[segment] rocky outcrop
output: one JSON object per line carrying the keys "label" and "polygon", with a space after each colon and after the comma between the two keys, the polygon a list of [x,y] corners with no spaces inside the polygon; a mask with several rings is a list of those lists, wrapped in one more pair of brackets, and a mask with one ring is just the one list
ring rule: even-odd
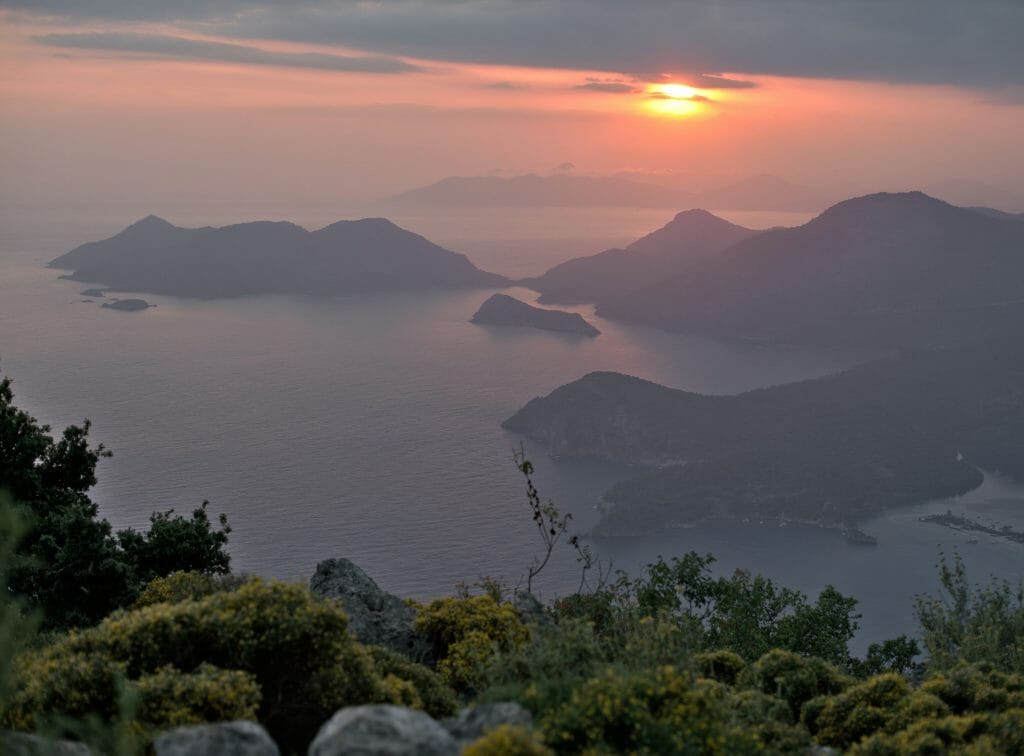
{"label": "rocky outcrop", "polygon": [[431,645],[428,640],[414,630],[415,611],[400,598],[384,591],[360,568],[348,559],[328,559],[319,563],[310,581],[310,590],[315,596],[339,600],[349,617],[349,630],[361,643],[383,646],[418,661],[429,661]]}
{"label": "rocky outcrop", "polygon": [[471,320],[475,324],[531,327],[543,330],[577,334],[592,337],[599,335],[600,331],[589,323],[580,315],[576,313],[534,307],[513,297],[502,294],[495,294],[483,303]]}
{"label": "rocky outcrop", "polygon": [[502,725],[510,725],[531,728],[533,723],[532,715],[516,702],[499,702],[468,707],[464,709],[455,717],[449,718],[442,723],[459,745],[463,747],[485,735],[490,731]]}
{"label": "rocky outcrop", "polygon": [[459,746],[451,734],[436,721],[423,712],[391,705],[367,705],[341,709],[323,725],[309,748],[309,756],[395,756],[411,754],[417,756],[455,756],[459,751]]}
{"label": "rocky outcrop", "polygon": [[182,727],[166,732],[155,740],[154,749],[156,756],[279,756],[279,749],[262,726],[249,720]]}

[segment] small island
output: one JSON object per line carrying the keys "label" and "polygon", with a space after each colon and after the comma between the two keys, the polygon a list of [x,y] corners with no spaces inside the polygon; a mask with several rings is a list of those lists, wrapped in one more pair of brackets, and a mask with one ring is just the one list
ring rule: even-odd
{"label": "small island", "polygon": [[495,294],[484,302],[470,321],[479,324],[533,327],[538,329],[577,334],[592,337],[599,335],[600,331],[589,323],[580,314],[556,310],[545,309],[532,306],[513,297],[502,294]]}
{"label": "small island", "polygon": [[131,312],[143,310],[155,306],[142,299],[116,299],[112,301],[104,303],[101,306],[105,308]]}
{"label": "small island", "polygon": [[84,297],[96,297],[101,298],[105,296],[104,290],[100,288],[90,288],[80,292],[80,295]]}

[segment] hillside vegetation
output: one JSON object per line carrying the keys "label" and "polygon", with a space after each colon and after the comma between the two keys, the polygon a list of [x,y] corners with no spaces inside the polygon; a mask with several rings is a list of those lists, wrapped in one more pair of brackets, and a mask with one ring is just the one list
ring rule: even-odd
{"label": "hillside vegetation", "polygon": [[[415,629],[431,648],[430,666],[354,638],[341,603],[315,597],[306,587],[226,575],[226,528],[214,531],[203,518],[156,517],[150,533],[114,539],[87,496],[102,450],[88,446],[87,427],[67,429],[57,441],[14,404],[9,381],[0,392],[0,486],[7,491],[0,512],[0,573],[10,588],[0,593],[0,720],[5,728],[84,740],[101,753],[145,753],[161,730],[178,725],[239,719],[260,721],[285,753],[303,753],[323,721],[342,706],[388,702],[445,718],[465,704],[515,700],[533,715],[533,730],[507,724],[484,733],[465,753],[809,753],[814,744],[859,754],[1024,753],[1024,588],[1000,583],[972,589],[959,558],[942,562],[943,595],[918,601],[919,642],[903,636],[871,647],[864,659],[851,656],[848,645],[857,628],[856,601],[827,586],[815,600],[755,575],[711,576],[712,556],[693,554],[652,564],[639,576],[584,573],[578,592],[526,612],[524,599],[494,580],[415,608]],[[47,616],[58,603],[19,579],[27,568],[54,578],[55,559],[79,552],[102,554],[104,570],[82,573],[85,581],[130,574],[125,590],[112,597],[95,588],[77,599],[76,611]],[[172,525],[180,537],[163,541],[159,531]],[[542,510],[542,521],[560,521],[557,511]],[[75,528],[53,527],[65,517],[74,518]],[[39,633],[39,618],[56,630]]]}

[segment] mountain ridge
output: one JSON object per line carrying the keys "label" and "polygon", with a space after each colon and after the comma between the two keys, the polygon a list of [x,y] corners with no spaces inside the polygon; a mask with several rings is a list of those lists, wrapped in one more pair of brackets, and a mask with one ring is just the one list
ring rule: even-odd
{"label": "mountain ridge", "polygon": [[180,228],[156,216],[147,216],[106,240],[83,244],[49,262],[49,267],[74,270],[68,278],[104,284],[107,289],[174,295],[195,298],[214,298],[269,293],[292,293],[328,296],[368,292],[505,286],[507,278],[478,269],[463,255],[444,248],[381,217],[337,222],[311,232],[288,221],[254,221],[218,227]]}

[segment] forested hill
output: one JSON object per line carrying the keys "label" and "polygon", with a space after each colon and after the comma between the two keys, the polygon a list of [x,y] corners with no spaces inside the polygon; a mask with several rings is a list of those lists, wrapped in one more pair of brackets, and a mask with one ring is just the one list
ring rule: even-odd
{"label": "forested hill", "polygon": [[946,346],[966,343],[996,332],[1011,334],[1024,319],[1024,225],[1012,218],[997,217],[951,205],[918,192],[896,194],[875,194],[840,202],[803,226],[762,232],[674,276],[599,303],[600,315],[669,329],[715,336],[796,344],[882,346]]}
{"label": "forested hill", "polygon": [[600,305],[613,301],[627,293],[669,278],[751,236],[758,232],[728,222],[704,210],[696,209],[678,213],[667,225],[637,240],[623,249],[609,249],[594,255],[571,259],[552,268],[539,277],[522,282],[541,293],[541,301],[548,303],[594,303]]}
{"label": "forested hill", "polygon": [[501,287],[507,282],[502,276],[478,270],[464,255],[449,251],[380,217],[338,222],[313,232],[287,222],[252,222],[216,228],[183,229],[151,215],[106,240],[83,245],[52,261],[50,267],[72,269],[74,280],[100,283],[116,290],[146,292],[198,298],[240,296],[265,293],[290,293],[328,296],[372,292],[477,287]]}
{"label": "forested hill", "polygon": [[730,396],[707,396],[680,391],[615,373],[594,373],[530,402],[502,425],[544,443],[552,453],[563,456],[590,456],[626,462],[664,466],[615,486],[605,497],[614,504],[601,525],[602,532],[635,532],[712,516],[783,516],[839,524],[854,521],[887,508],[965,492],[981,482],[980,467],[1024,478],[1024,347],[1015,339],[955,349],[913,352],[859,366],[841,374]]}

